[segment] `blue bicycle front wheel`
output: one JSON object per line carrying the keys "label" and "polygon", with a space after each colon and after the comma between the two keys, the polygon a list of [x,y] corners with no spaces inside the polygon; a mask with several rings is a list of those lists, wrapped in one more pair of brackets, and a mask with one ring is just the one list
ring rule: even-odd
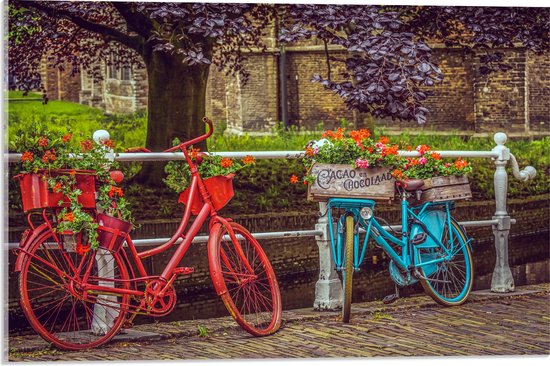
{"label": "blue bicycle front wheel", "polygon": [[454,306],[462,304],[467,298],[471,290],[473,282],[473,263],[470,249],[468,244],[468,238],[464,229],[453,219],[450,228],[446,224],[442,234],[441,242],[445,247],[446,251],[442,248],[431,248],[424,253],[420,257],[427,261],[436,257],[448,251],[453,255],[447,260],[438,263],[435,267],[431,266],[430,270],[424,270],[421,265],[419,270],[424,279],[420,278],[419,281],[426,293],[438,303],[447,306]]}

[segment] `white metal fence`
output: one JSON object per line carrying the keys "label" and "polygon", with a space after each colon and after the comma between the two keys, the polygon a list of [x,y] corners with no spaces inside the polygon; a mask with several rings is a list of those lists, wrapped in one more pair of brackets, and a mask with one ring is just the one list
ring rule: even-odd
{"label": "white metal fence", "polygon": [[[494,135],[495,147],[489,151],[437,151],[442,157],[489,158],[494,161],[496,168],[494,178],[496,211],[493,217],[477,221],[460,222],[464,227],[481,226],[492,226],[495,238],[496,262],[492,277],[491,290],[495,292],[505,292],[514,291],[514,282],[508,261],[508,241],[510,226],[516,221],[508,215],[506,205],[508,182],[508,175],[505,168],[510,160],[514,178],[525,181],[536,177],[536,171],[531,165],[520,171],[517,161],[505,144],[507,140],[506,134],[499,132]],[[264,239],[298,237],[315,237],[319,248],[320,271],[318,280],[316,284],[314,308],[323,309],[333,309],[341,306],[342,288],[333,264],[330,249],[330,238],[328,232],[328,222],[326,216],[319,218],[313,230],[286,231],[278,232],[252,233],[258,239]],[[184,160],[183,152],[176,153],[153,152],[149,153],[120,153],[112,156],[116,160],[122,162]],[[224,157],[241,158],[250,155],[257,159],[297,159],[304,156],[302,151],[265,151],[247,152],[214,152]],[[133,241],[137,246],[154,245],[166,242],[168,238],[142,239]],[[108,133],[102,130],[94,133],[94,139],[109,139]],[[400,156],[411,157],[421,156],[417,151],[399,151]],[[22,154],[8,154],[7,158],[10,163],[19,162]],[[208,241],[208,236],[197,236],[193,242],[204,242]],[[320,202],[320,212],[326,212],[326,203]],[[9,247],[16,247],[18,243],[10,243]]]}

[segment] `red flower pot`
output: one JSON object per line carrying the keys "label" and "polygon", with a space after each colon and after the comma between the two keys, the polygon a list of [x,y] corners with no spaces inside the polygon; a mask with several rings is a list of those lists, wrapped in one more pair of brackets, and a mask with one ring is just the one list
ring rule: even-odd
{"label": "red flower pot", "polygon": [[116,253],[121,247],[126,237],[132,228],[132,224],[128,222],[106,214],[98,214],[97,219],[99,226],[97,230],[98,232],[98,237],[99,247]]}
{"label": "red flower pot", "polygon": [[[83,170],[65,170],[39,171],[36,173],[24,173],[13,177],[20,182],[20,188],[22,197],[23,209],[26,212],[37,209],[63,207],[69,206],[69,199],[61,193],[56,193],[49,189],[47,180],[49,176],[67,175],[74,171],[76,182],[76,188],[82,192],[77,201],[85,208],[95,208],[95,172]],[[63,204],[60,206],[58,201],[63,201]]]}
{"label": "red flower pot", "polygon": [[[233,180],[234,174],[230,174],[226,176],[217,176],[206,179],[203,182],[210,197],[215,210],[219,210],[225,206],[230,201],[234,194],[232,182]],[[195,215],[199,214],[201,209],[204,204],[204,201],[198,189],[196,189],[191,208],[191,212]],[[181,193],[178,202],[181,203],[186,204],[190,193],[190,188],[188,188],[183,192]]]}

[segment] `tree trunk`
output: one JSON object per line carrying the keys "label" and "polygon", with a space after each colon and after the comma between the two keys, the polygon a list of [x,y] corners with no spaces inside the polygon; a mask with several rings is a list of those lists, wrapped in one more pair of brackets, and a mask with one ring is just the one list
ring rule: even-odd
{"label": "tree trunk", "polygon": [[[146,147],[152,151],[157,152],[162,151],[172,146],[173,139],[177,137],[183,142],[205,133],[206,129],[202,119],[205,115],[206,86],[209,72],[209,65],[188,66],[182,62],[181,56],[168,54],[163,52],[148,52],[144,57],[148,75],[148,117]],[[139,182],[153,187],[163,185],[162,179],[164,175],[165,162],[145,162],[136,180]],[[207,142],[203,142],[195,146],[205,150]]]}

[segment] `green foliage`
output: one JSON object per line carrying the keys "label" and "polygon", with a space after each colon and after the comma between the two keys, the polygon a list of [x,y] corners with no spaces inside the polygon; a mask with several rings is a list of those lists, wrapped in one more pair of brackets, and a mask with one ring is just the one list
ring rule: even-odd
{"label": "green foliage", "polygon": [[207,328],[200,325],[198,325],[198,336],[201,337],[205,338],[209,336]]}

